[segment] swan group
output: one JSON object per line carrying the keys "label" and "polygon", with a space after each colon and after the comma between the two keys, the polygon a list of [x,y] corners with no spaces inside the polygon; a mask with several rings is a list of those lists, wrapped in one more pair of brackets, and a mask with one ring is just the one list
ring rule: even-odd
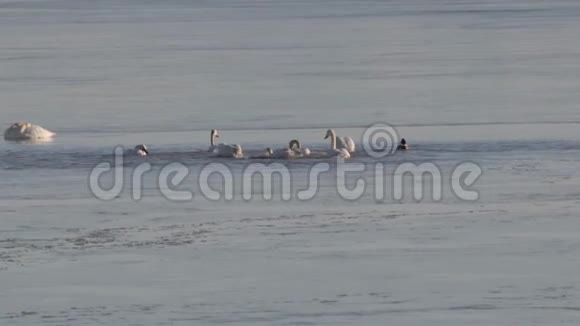
{"label": "swan group", "polygon": [[[330,148],[326,151],[312,151],[308,148],[302,146],[299,140],[295,139],[291,140],[286,147],[277,149],[267,148],[263,154],[259,156],[248,157],[250,158],[275,159],[312,158],[339,157],[347,160],[355,150],[355,143],[351,137],[339,137],[333,129],[327,129],[324,139],[330,139]],[[12,124],[5,132],[4,135],[5,140],[12,141],[40,141],[52,139],[55,133],[40,126],[29,123],[20,122]],[[215,143],[220,136],[216,129],[210,130],[210,145],[207,151],[216,157],[233,158],[245,158],[243,150],[241,146],[237,144]],[[132,150],[127,151],[127,154],[137,156],[147,156],[151,153],[145,144],[139,144]],[[409,148],[405,139],[403,138],[397,148],[399,150],[406,150]]]}
{"label": "swan group", "polygon": [[[248,157],[254,159],[282,159],[339,157],[343,159],[347,159],[351,158],[351,154],[355,152],[355,144],[352,138],[347,136],[343,137],[339,137],[333,129],[327,129],[324,139],[330,139],[330,148],[326,151],[312,151],[308,148],[302,146],[299,140],[293,139],[289,142],[287,147],[276,149],[269,147],[261,155]],[[220,137],[216,129],[210,130],[210,145],[207,151],[216,157],[229,158],[245,158],[242,147],[237,144],[216,143],[216,139]],[[145,156],[149,155],[149,151],[145,145],[142,144],[135,147],[132,153],[138,156]],[[405,140],[403,139],[397,149],[403,150],[408,148]]]}

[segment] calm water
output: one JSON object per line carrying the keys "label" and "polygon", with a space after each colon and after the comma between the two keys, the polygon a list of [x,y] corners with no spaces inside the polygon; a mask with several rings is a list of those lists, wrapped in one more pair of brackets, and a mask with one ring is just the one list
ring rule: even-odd
{"label": "calm water", "polygon": [[[0,143],[0,324],[116,324],[375,325],[577,325],[580,321],[580,241],[577,234],[580,197],[580,91],[580,1],[310,1],[288,0],[144,1],[0,0],[0,127],[6,128],[14,121],[32,121],[58,133],[53,143],[44,144]],[[443,200],[374,200],[371,167],[378,163],[359,148],[350,162],[363,163],[370,169],[350,177],[363,177],[369,186],[360,200],[347,201],[338,196],[332,172],[322,175],[316,197],[308,202],[282,201],[277,187],[273,201],[262,200],[259,188],[253,201],[244,201],[237,186],[233,202],[205,200],[196,185],[200,169],[214,161],[230,166],[236,179],[251,160],[212,159],[206,152],[211,127],[221,130],[222,141],[241,143],[247,153],[257,154],[267,146],[280,147],[294,137],[314,149],[325,149],[324,132],[330,126],[360,142],[365,126],[378,122],[390,122],[414,149],[378,160],[387,168],[386,187],[394,182],[392,172],[399,163],[435,163],[444,175]],[[153,171],[143,178],[143,200],[133,201],[129,186],[113,201],[97,200],[88,189],[89,172],[97,163],[111,161],[114,145],[131,146],[146,142],[155,154],[144,159],[127,157],[123,165],[130,171],[141,163],[150,162]],[[452,168],[464,161],[476,162],[484,172],[474,187],[481,196],[477,202],[465,202],[453,196],[449,183]],[[184,164],[191,172],[179,188],[195,192],[192,202],[167,201],[156,181],[161,168],[172,161]],[[293,190],[307,186],[309,168],[328,159],[309,159],[282,162],[292,173]]]}

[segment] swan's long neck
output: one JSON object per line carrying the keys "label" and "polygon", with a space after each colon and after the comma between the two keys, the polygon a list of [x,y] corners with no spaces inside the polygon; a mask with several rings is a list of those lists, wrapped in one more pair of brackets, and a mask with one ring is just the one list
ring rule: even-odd
{"label": "swan's long neck", "polygon": [[331,149],[336,150],[336,136],[334,131],[332,130],[330,131],[331,145]]}
{"label": "swan's long neck", "polygon": [[210,134],[210,146],[214,146],[215,133],[212,131]]}

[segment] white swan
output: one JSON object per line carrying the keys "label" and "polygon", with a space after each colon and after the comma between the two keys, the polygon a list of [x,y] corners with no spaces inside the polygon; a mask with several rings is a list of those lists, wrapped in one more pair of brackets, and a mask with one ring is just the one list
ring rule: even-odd
{"label": "white swan", "polygon": [[337,149],[344,149],[350,153],[353,153],[355,150],[355,144],[352,138],[347,136],[342,138],[338,137],[333,129],[328,129],[326,135],[324,139],[331,137],[335,139]]}
{"label": "white swan", "polygon": [[344,159],[347,159],[351,157],[349,152],[347,149],[343,148],[337,149],[336,144],[336,138],[333,130],[329,129],[324,139],[330,138],[331,144],[331,151],[327,152],[328,157],[329,156],[335,156],[340,157]]}
{"label": "white swan", "polygon": [[40,126],[29,123],[23,123],[19,122],[12,125],[5,131],[4,136],[5,140],[14,141],[39,140],[49,140],[56,134]]}
{"label": "white swan", "polygon": [[210,135],[210,146],[207,152],[215,153],[219,157],[226,157],[241,158],[243,157],[243,153],[242,149],[240,145],[234,144],[230,145],[230,144],[221,143],[216,145],[215,143],[215,139],[220,137],[216,129],[212,129]]}

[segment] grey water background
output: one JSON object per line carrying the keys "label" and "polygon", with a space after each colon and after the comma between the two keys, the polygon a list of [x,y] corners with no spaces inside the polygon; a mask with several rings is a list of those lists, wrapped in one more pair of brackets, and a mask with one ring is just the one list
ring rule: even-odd
{"label": "grey water background", "polygon": [[[350,324],[383,325],[515,325],[578,324],[580,319],[579,230],[580,91],[580,3],[576,1],[244,1],[144,1],[0,0],[0,123],[4,129],[16,121],[32,121],[58,133],[53,143],[44,144],[0,143],[0,324],[168,324],[327,325]],[[142,201],[132,201],[128,188],[116,201],[99,201],[88,190],[88,172],[99,162],[109,160],[114,146],[147,143],[155,154],[145,159],[156,171],[169,162],[181,162],[193,171],[184,186],[195,190],[196,170],[215,160],[200,152],[207,148],[210,128],[220,129],[224,141],[240,143],[250,153],[268,146],[281,147],[293,137],[313,148],[324,148],[324,130],[331,127],[360,141],[364,126],[379,122],[391,123],[414,149],[382,159],[388,170],[403,162],[434,162],[447,175],[460,161],[474,161],[485,170],[476,187],[482,197],[476,202],[464,202],[453,196],[446,184],[443,201],[375,200],[370,192],[353,203],[337,196],[333,177],[324,175],[316,198],[307,202],[256,199],[252,201],[210,202],[197,195],[192,202],[172,203],[161,195],[153,174],[146,176]],[[297,186],[304,186],[310,161],[287,162]],[[238,174],[249,161],[224,161]],[[359,150],[353,162],[376,163]],[[126,166],[130,169],[144,160],[128,158]],[[363,173],[370,186],[374,184],[368,173]]]}

